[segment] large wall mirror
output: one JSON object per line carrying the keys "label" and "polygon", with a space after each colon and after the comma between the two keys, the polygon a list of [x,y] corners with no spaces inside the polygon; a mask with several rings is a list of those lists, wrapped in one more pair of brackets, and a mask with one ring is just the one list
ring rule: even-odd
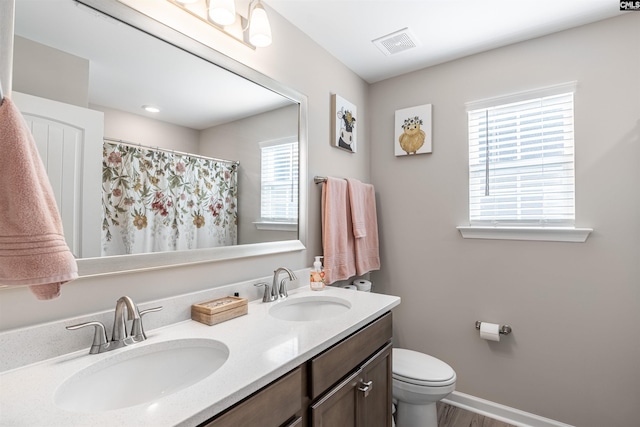
{"label": "large wall mirror", "polygon": [[[12,97],[29,122],[36,137],[49,142],[38,143],[60,203],[69,245],[77,257],[81,276],[145,269],[302,250],[306,236],[306,147],[307,97],[115,1],[91,0],[15,0],[15,22]],[[264,182],[266,147],[290,146],[288,217],[264,216],[265,209],[276,202],[268,198],[270,187]],[[157,106],[161,112],[146,112],[142,106]],[[116,249],[106,244],[106,239],[120,242]],[[119,167],[136,162],[132,172]],[[134,205],[146,198],[151,206]],[[50,121],[64,123],[61,130]],[[196,176],[195,181],[186,180],[188,174]],[[214,223],[223,228],[208,228]]]}

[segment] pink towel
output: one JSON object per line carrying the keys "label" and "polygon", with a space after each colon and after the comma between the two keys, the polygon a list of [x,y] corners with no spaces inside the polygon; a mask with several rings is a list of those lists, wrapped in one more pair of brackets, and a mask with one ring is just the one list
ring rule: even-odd
{"label": "pink towel", "polygon": [[33,138],[20,112],[10,99],[5,98],[0,108],[0,285],[28,285],[38,299],[45,300],[58,297],[60,293],[60,285],[78,277],[76,262],[64,240],[62,224],[51,186],[40,158]]}
{"label": "pink towel", "polygon": [[330,178],[323,184],[322,193],[322,234],[325,278],[327,285],[340,280],[345,280],[356,274],[354,240],[351,222],[351,215],[346,180]]}
{"label": "pink towel", "polygon": [[352,222],[354,237],[357,238],[366,237],[366,222],[365,224],[366,210],[365,201],[366,193],[364,190],[364,184],[356,179],[351,179],[347,179],[350,201]]}
{"label": "pink towel", "polygon": [[352,217],[355,240],[355,262],[357,275],[362,275],[370,271],[379,270],[380,266],[377,218],[375,200],[375,190],[373,185],[363,183],[358,180],[352,179],[347,180],[352,213]]}

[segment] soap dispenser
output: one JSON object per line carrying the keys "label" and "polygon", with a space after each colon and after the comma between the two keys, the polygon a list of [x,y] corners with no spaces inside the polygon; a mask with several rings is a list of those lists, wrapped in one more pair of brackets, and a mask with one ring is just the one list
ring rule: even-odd
{"label": "soap dispenser", "polygon": [[322,264],[320,260],[323,256],[316,256],[310,274],[310,286],[311,290],[318,291],[322,291],[325,287],[325,275]]}

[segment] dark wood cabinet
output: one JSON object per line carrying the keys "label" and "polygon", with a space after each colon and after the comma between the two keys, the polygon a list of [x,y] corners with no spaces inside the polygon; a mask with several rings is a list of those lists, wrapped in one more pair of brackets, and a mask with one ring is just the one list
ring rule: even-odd
{"label": "dark wood cabinet", "polygon": [[392,316],[389,312],[364,327],[327,350],[308,361],[309,371],[309,398],[315,399],[342,378],[362,364],[365,360],[390,341],[392,337]]}
{"label": "dark wood cabinet", "polygon": [[219,415],[199,426],[202,427],[382,427],[391,427],[392,371],[391,351],[392,325],[392,315],[388,312],[349,336]]}
{"label": "dark wood cabinet", "polygon": [[[392,414],[391,406],[392,398],[392,345],[389,343],[363,366],[362,380],[359,388],[361,400],[360,411],[361,421],[360,426],[365,427],[390,427]],[[369,385],[368,392],[363,391],[364,386]]]}
{"label": "dark wood cabinet", "polygon": [[299,367],[275,381],[212,420],[204,423],[199,427],[261,427],[302,426],[302,424],[295,424],[295,417],[300,418],[302,411],[302,375],[303,369]]}
{"label": "dark wood cabinet", "polygon": [[391,427],[391,345],[390,343],[368,359],[354,372],[331,389],[310,406],[310,427],[331,427],[335,426],[348,427]]}

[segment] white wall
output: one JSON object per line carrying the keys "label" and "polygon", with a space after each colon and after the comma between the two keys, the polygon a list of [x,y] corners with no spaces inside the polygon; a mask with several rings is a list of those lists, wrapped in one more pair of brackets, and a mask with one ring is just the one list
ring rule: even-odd
{"label": "white wall", "polygon": [[[401,296],[403,302],[394,312],[396,344],[431,354],[449,363],[457,371],[459,391],[577,426],[590,427],[638,425],[637,405],[640,397],[640,138],[640,13],[630,14],[443,64],[372,85],[370,93],[371,176],[378,192],[382,269],[371,276],[384,292]],[[465,102],[576,80],[578,84],[575,99],[576,171],[576,225],[595,228],[586,244],[462,239],[455,226],[468,224],[468,157]],[[394,110],[423,104],[433,104],[433,154],[394,158]],[[498,343],[481,340],[474,326],[476,320],[511,324],[514,333]]]}
{"label": "white wall", "polygon": [[330,105],[331,93],[338,93],[358,106],[358,110],[363,118],[368,114],[368,85],[361,79],[267,6],[272,28],[274,44],[267,48],[253,50],[212,29],[206,41],[217,50],[308,96],[309,188],[307,251],[289,253],[134,273],[126,273],[110,276],[83,278],[62,286],[61,298],[44,302],[36,300],[26,288],[0,290],[0,331],[16,328],[113,308],[117,299],[123,295],[129,295],[137,303],[270,275],[277,266],[286,266],[295,270],[310,266],[314,255],[321,254],[320,215],[320,186],[313,184],[312,178],[314,174],[342,176],[348,169],[350,176],[369,181],[369,153],[368,130],[364,127],[360,129],[359,153],[351,154],[330,145]]}

